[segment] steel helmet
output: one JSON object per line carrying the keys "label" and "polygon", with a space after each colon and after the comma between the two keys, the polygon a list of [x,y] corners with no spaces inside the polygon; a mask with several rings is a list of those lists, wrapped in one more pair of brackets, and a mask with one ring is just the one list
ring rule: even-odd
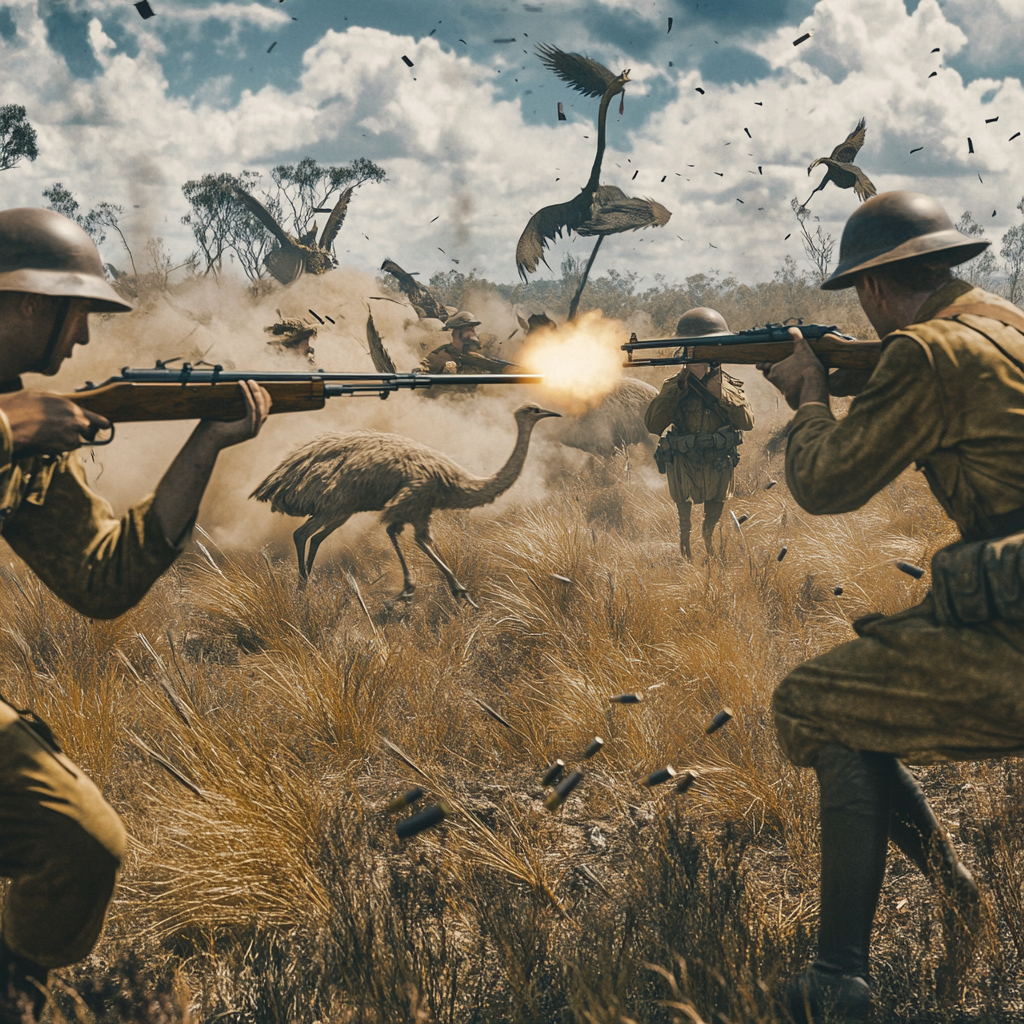
{"label": "steel helmet", "polygon": [[29,293],[90,300],[92,312],[124,312],[133,309],[111,287],[105,279],[102,262],[97,248],[87,233],[77,224],[54,211],[38,208],[19,208],[0,211],[0,291]]}
{"label": "steel helmet", "polygon": [[696,307],[685,312],[679,320],[676,329],[676,336],[684,338],[700,337],[710,335],[731,333],[729,328],[723,316],[717,311],[708,307]]}
{"label": "steel helmet", "polygon": [[851,215],[844,228],[840,245],[839,263],[835,271],[820,287],[824,290],[836,290],[853,287],[855,275],[868,269],[912,258],[942,252],[942,263],[954,266],[973,258],[990,245],[989,241],[971,241],[955,227],[942,206],[930,196],[910,191],[890,191],[868,199]]}
{"label": "steel helmet", "polygon": [[474,327],[479,325],[483,322],[469,311],[462,310],[456,313],[448,318],[446,322],[446,328],[452,331],[468,327]]}

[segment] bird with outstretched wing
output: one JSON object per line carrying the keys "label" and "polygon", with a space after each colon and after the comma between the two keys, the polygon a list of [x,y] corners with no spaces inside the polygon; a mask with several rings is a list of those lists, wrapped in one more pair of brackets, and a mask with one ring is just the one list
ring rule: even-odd
{"label": "bird with outstretched wing", "polygon": [[517,244],[516,253],[517,270],[524,281],[544,262],[544,251],[548,244],[561,237],[563,231],[598,237],[584,271],[577,292],[570,305],[569,319],[574,319],[579,300],[601,241],[606,235],[653,226],[663,226],[672,215],[664,206],[650,199],[629,197],[615,186],[601,186],[599,180],[606,143],[607,110],[613,97],[623,92],[629,77],[628,69],[617,76],[599,62],[578,53],[567,53],[550,44],[538,44],[537,51],[544,65],[564,81],[585,95],[593,97],[600,95],[597,148],[589,179],[577,196],[566,202],[544,207],[532,215]]}
{"label": "bird with outstretched wing", "polygon": [[392,276],[398,281],[400,290],[406,295],[416,311],[419,318],[434,318],[446,322],[449,315],[448,311],[433,295],[427,287],[416,281],[412,275],[407,272],[390,258],[385,258],[380,269]]}
{"label": "bird with outstretched wing", "polygon": [[322,250],[330,251],[338,233],[343,224],[352,195],[354,191],[354,186],[349,186],[342,193],[328,218],[320,237],[319,246]]}
{"label": "bird with outstretched wing", "polygon": [[366,332],[368,347],[375,370],[379,373],[395,373],[396,371],[394,363],[384,345],[381,337],[375,326],[372,312],[368,312],[368,317],[366,327]]}
{"label": "bird with outstretched wing", "polygon": [[875,186],[864,172],[852,162],[864,144],[866,132],[866,120],[862,117],[855,128],[843,142],[834,148],[830,156],[816,159],[808,167],[808,176],[818,165],[826,165],[827,174],[802,206],[805,207],[816,192],[822,190],[830,181],[840,188],[854,190],[861,202],[877,194]]}

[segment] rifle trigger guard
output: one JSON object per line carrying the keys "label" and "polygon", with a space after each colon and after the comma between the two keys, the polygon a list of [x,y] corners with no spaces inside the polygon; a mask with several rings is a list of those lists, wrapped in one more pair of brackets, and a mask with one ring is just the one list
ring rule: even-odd
{"label": "rifle trigger guard", "polygon": [[105,446],[111,443],[114,439],[116,431],[116,427],[115,424],[111,424],[109,429],[110,431],[109,437],[101,440],[96,440],[94,435],[94,440],[83,443],[83,447],[92,447]]}

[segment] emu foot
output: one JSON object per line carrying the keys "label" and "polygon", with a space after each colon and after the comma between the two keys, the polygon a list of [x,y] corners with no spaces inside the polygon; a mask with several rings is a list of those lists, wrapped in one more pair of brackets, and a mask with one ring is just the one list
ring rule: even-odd
{"label": "emu foot", "polygon": [[479,607],[465,588],[460,589],[453,589],[452,594],[456,601],[456,602],[460,604],[464,602],[474,609],[479,611]]}

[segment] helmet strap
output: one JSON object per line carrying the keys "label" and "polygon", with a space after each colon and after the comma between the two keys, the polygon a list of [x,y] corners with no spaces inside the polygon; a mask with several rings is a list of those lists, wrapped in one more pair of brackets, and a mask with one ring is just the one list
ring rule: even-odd
{"label": "helmet strap", "polygon": [[63,333],[72,301],[70,297],[63,296],[58,298],[55,317],[47,344],[41,359],[33,366],[29,368],[29,372],[43,373],[47,369]]}

